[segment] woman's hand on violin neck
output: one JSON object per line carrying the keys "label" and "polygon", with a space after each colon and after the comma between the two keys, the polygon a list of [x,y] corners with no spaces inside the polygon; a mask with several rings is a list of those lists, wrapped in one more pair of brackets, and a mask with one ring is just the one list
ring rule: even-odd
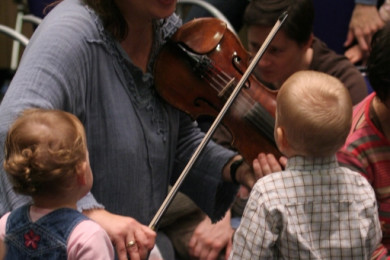
{"label": "woman's hand on violin neck", "polygon": [[156,233],[147,226],[143,225],[134,219],[132,218],[113,214],[103,209],[95,209],[91,210],[83,211],[84,214],[102,226],[106,231],[116,249],[119,260],[142,260],[147,258],[148,254],[152,249],[155,243]]}

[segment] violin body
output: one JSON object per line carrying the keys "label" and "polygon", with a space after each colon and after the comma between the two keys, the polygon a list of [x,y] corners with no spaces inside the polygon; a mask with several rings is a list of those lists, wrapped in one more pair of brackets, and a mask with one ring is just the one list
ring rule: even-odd
{"label": "violin body", "polygon": [[[238,38],[229,30],[224,22],[215,18],[200,18],[184,24],[163,47],[157,58],[155,65],[155,83],[157,91],[167,102],[190,115],[194,120],[203,115],[216,117],[249,65],[251,57],[242,45]],[[259,82],[254,76],[250,76],[222,120],[222,124],[228,129],[232,137],[231,144],[250,164],[260,152],[273,153],[278,159],[281,155],[275,144],[273,134],[277,91],[269,89]]]}

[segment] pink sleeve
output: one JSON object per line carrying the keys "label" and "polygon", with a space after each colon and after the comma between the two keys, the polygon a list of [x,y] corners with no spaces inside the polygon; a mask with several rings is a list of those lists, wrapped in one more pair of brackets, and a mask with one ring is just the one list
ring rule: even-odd
{"label": "pink sleeve", "polygon": [[6,226],[7,220],[10,213],[9,211],[8,213],[7,213],[1,217],[0,222],[0,240],[4,241]]}
{"label": "pink sleeve", "polygon": [[105,260],[114,259],[114,250],[111,242],[105,230],[92,220],[86,220],[79,223],[75,228],[70,235],[67,247],[68,255],[68,260]]}

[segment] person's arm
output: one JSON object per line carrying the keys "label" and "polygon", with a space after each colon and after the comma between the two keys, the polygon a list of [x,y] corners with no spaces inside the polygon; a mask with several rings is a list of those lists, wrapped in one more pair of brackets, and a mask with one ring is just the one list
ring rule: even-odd
{"label": "person's arm", "polygon": [[234,231],[230,224],[231,216],[230,211],[228,211],[223,219],[213,224],[210,219],[210,218],[206,216],[203,221],[199,223],[199,224],[194,231],[188,245],[189,249],[189,254],[192,258],[197,259],[202,259],[213,260],[218,259],[222,251],[225,250],[225,255],[228,256],[231,250],[232,242],[232,238]]}
{"label": "person's arm", "polygon": [[[99,224],[108,234],[112,242],[116,246],[116,251],[120,260],[128,260],[127,253],[132,260],[146,259],[148,254],[152,249],[155,243],[156,233],[147,226],[141,224],[136,220],[130,217],[113,214],[103,209],[92,209],[83,211],[84,214]],[[127,245],[130,241],[134,241],[136,245],[132,246]]]}
{"label": "person's arm", "polygon": [[1,216],[0,223],[0,260],[4,259],[6,250],[6,247],[4,241],[5,237],[6,225],[7,220],[10,213],[11,212],[7,212],[2,218]]}
{"label": "person's arm", "polygon": [[0,219],[0,240],[3,240],[4,242],[6,230],[6,224],[9,216],[11,212],[7,212],[7,213],[3,215]]}
{"label": "person's arm", "polygon": [[[378,30],[377,27],[382,28],[381,24],[386,22],[390,20],[390,1],[386,0],[379,9],[378,11],[375,5],[376,5],[376,1],[370,0],[356,0],[356,14],[354,11],[351,21],[355,21],[351,25],[356,29],[358,33],[363,32],[362,29],[365,25],[360,25],[360,28],[358,25],[365,16],[367,21],[367,18],[371,24],[367,24],[367,29],[368,28],[372,28],[374,29],[370,37]],[[345,51],[344,55],[354,64],[361,61],[364,65],[369,55],[369,51],[363,49],[359,41],[358,43],[353,45]],[[345,46],[351,45],[353,40],[354,29],[350,28],[351,30],[347,37],[352,37],[352,40],[347,39]],[[364,8],[371,10],[367,12],[367,16],[364,15],[363,16]],[[368,47],[370,46],[370,42],[367,42]],[[370,13],[372,17],[367,17]],[[371,42],[371,38],[366,38],[370,40]]]}
{"label": "person's arm", "polygon": [[106,232],[95,222],[90,220],[85,221],[81,221],[73,230],[70,235],[68,239],[67,247],[68,259],[87,260],[93,259],[96,260],[114,260],[114,251],[113,246]]}
{"label": "person's arm", "polygon": [[[111,213],[105,210],[103,206],[97,202],[91,193],[89,193],[78,202],[78,209],[83,212],[83,214],[87,216],[99,224],[106,231],[115,247],[119,260],[127,260],[128,253],[132,258],[130,259],[146,259],[149,251],[153,248],[155,241],[156,233],[148,227],[139,223],[138,221],[132,218]],[[133,240],[136,241],[136,246],[131,247],[127,247],[126,244]]]}
{"label": "person's arm", "polygon": [[368,53],[363,52],[358,44],[353,45],[353,46],[346,50],[344,54],[352,64],[355,64],[361,61],[363,62],[363,65],[368,57]]}
{"label": "person's arm", "polygon": [[[235,156],[236,152],[227,149],[217,144],[211,140],[204,149],[179,189],[188,196],[215,222],[222,219],[234,199],[239,186],[230,181],[230,163]],[[177,146],[175,160],[172,173],[171,184],[173,184],[187,164],[194,152],[198,147],[199,143],[203,140],[204,134],[195,124],[191,118],[183,113],[180,113],[180,127],[178,131],[179,136]]]}
{"label": "person's arm", "polygon": [[344,46],[348,47],[352,44],[354,39],[356,39],[359,45],[360,49],[364,52],[368,52],[372,37],[375,32],[384,26],[384,23],[380,16],[376,5],[377,1],[375,0],[355,0],[355,5],[349,25],[349,28]]}

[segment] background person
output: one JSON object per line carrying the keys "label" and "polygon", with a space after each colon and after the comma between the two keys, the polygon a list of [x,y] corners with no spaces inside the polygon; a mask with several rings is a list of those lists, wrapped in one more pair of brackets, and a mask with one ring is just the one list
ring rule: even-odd
{"label": "background person", "polygon": [[313,35],[313,28],[314,10],[312,0],[254,0],[248,5],[244,15],[244,22],[247,27],[248,50],[252,52],[256,52],[265,40],[273,25],[283,11],[287,10],[288,17],[260,60],[257,68],[254,73],[264,83],[276,89],[280,87],[286,79],[294,73],[300,70],[312,70],[326,73],[340,79],[348,90],[351,96],[353,104],[355,104],[362,100],[367,94],[367,85],[362,75],[350,61],[343,56],[337,54],[328,48],[326,45]]}
{"label": "background person", "polygon": [[388,207],[390,195],[389,189],[390,183],[389,173],[390,169],[390,94],[390,24],[386,24],[385,27],[380,30],[375,34],[371,45],[372,47],[367,65],[367,74],[374,91],[354,108],[352,126],[344,146],[338,153],[338,159],[340,164],[360,173],[365,176],[376,192],[376,196],[378,203],[379,216],[382,226],[383,237],[382,242],[386,249],[390,250],[390,220],[389,216],[390,208]]}

